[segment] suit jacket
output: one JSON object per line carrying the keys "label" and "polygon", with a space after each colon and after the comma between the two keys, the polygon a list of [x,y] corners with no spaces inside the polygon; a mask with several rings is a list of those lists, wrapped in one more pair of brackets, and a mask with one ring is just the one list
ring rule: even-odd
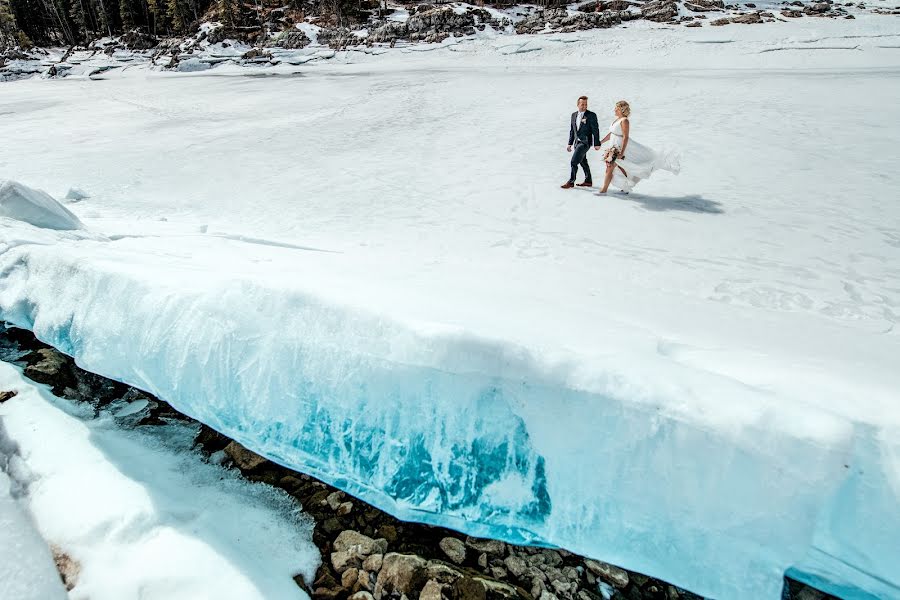
{"label": "suit jacket", "polygon": [[576,140],[589,146],[599,146],[602,138],[600,135],[598,118],[594,112],[587,110],[584,114],[581,123],[575,123],[578,113],[573,111],[570,121],[568,145],[573,145]]}

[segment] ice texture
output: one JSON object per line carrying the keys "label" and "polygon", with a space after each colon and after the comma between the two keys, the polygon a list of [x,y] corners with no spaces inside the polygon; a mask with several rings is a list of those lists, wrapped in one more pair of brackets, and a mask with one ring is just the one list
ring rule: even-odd
{"label": "ice texture", "polygon": [[[687,414],[611,373],[586,385],[568,364],[550,364],[522,348],[451,331],[419,327],[303,294],[231,279],[227,274],[199,277],[188,264],[131,264],[107,242],[83,241],[61,252],[51,246],[19,246],[0,256],[0,315],[77,359],[82,367],[153,392],[183,411],[275,461],[316,476],[398,516],[518,543],[553,545],[652,574],[714,598],[777,598],[785,571],[844,573],[849,587],[894,594],[897,560],[897,437],[822,413],[769,405],[765,397],[713,376],[702,383],[741,409]],[[882,575],[862,583],[860,571]]]}
{"label": "ice texture", "polygon": [[83,226],[77,217],[51,196],[45,192],[33,189],[14,181],[0,181],[0,216],[22,221],[38,227],[59,230],[69,230],[82,229]]}

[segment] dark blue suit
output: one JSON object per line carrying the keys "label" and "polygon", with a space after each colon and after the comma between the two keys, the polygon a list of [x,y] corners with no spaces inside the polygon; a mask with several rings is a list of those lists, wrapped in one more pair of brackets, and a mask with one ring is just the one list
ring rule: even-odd
{"label": "dark blue suit", "polygon": [[585,182],[592,182],[591,172],[586,155],[591,146],[599,146],[601,140],[597,115],[591,111],[586,110],[580,122],[575,123],[579,112],[575,111],[571,117],[570,122],[568,146],[574,145],[573,154],[571,161],[571,173],[569,181],[574,184],[579,164],[585,173]]}

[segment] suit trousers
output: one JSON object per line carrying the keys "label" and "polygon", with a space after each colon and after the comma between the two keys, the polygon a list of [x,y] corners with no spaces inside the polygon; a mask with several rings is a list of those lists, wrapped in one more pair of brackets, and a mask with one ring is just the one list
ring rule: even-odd
{"label": "suit trousers", "polygon": [[590,168],[586,156],[590,146],[587,145],[578,140],[575,144],[571,161],[571,173],[569,181],[574,184],[576,178],[579,164],[582,168],[585,176],[585,181],[592,182],[592,178]]}

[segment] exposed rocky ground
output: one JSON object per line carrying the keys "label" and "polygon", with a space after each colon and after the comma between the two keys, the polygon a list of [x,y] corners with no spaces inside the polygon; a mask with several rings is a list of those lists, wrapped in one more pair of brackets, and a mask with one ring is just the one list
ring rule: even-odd
{"label": "exposed rocky ground", "polygon": [[26,51],[15,47],[0,52],[0,81],[32,76],[63,77],[79,71],[78,65],[104,57],[109,57],[109,64],[96,66],[82,74],[95,75],[107,70],[145,62],[162,69],[202,70],[224,62],[243,64],[274,64],[331,57],[324,51],[393,47],[397,44],[438,43],[451,38],[464,38],[489,29],[503,35],[560,33],[618,26],[628,21],[641,20],[692,27],[766,23],[805,18],[855,18],[851,11],[893,15],[900,14],[900,6],[869,8],[864,2],[836,2],[832,0],[783,0],[780,10],[761,10],[752,2],[726,4],[724,0],[592,0],[581,4],[541,9],[531,5],[522,6],[515,14],[486,8],[423,4],[407,4],[408,19],[397,18],[397,9],[387,8],[368,11],[367,21],[341,27],[333,16],[307,16],[302,12],[283,7],[261,10],[259,27],[227,27],[215,21],[216,14],[210,13],[193,36],[161,38],[137,31],[115,38],[99,40],[85,46],[70,47],[61,58],[39,48]]}
{"label": "exposed rocky ground", "polygon": [[[56,396],[91,405],[96,413],[124,400],[144,404],[141,410],[129,415],[127,427],[150,427],[172,421],[189,422],[197,427],[197,448],[210,460],[232,466],[249,479],[281,488],[291,495],[315,521],[313,540],[321,552],[322,562],[314,581],[304,581],[299,575],[295,581],[316,600],[386,600],[586,600],[617,599],[640,600],[693,600],[701,597],[659,580],[570,553],[565,550],[515,546],[496,540],[476,539],[448,530],[399,520],[312,477],[279,466],[209,428],[190,419],[162,401],[142,391],[80,369],[71,358],[36,340],[28,330],[0,328],[0,359],[21,366],[26,377],[48,386]],[[833,598],[795,581],[786,580],[784,600],[825,600]],[[0,390],[0,403],[14,396],[15,392]]]}

